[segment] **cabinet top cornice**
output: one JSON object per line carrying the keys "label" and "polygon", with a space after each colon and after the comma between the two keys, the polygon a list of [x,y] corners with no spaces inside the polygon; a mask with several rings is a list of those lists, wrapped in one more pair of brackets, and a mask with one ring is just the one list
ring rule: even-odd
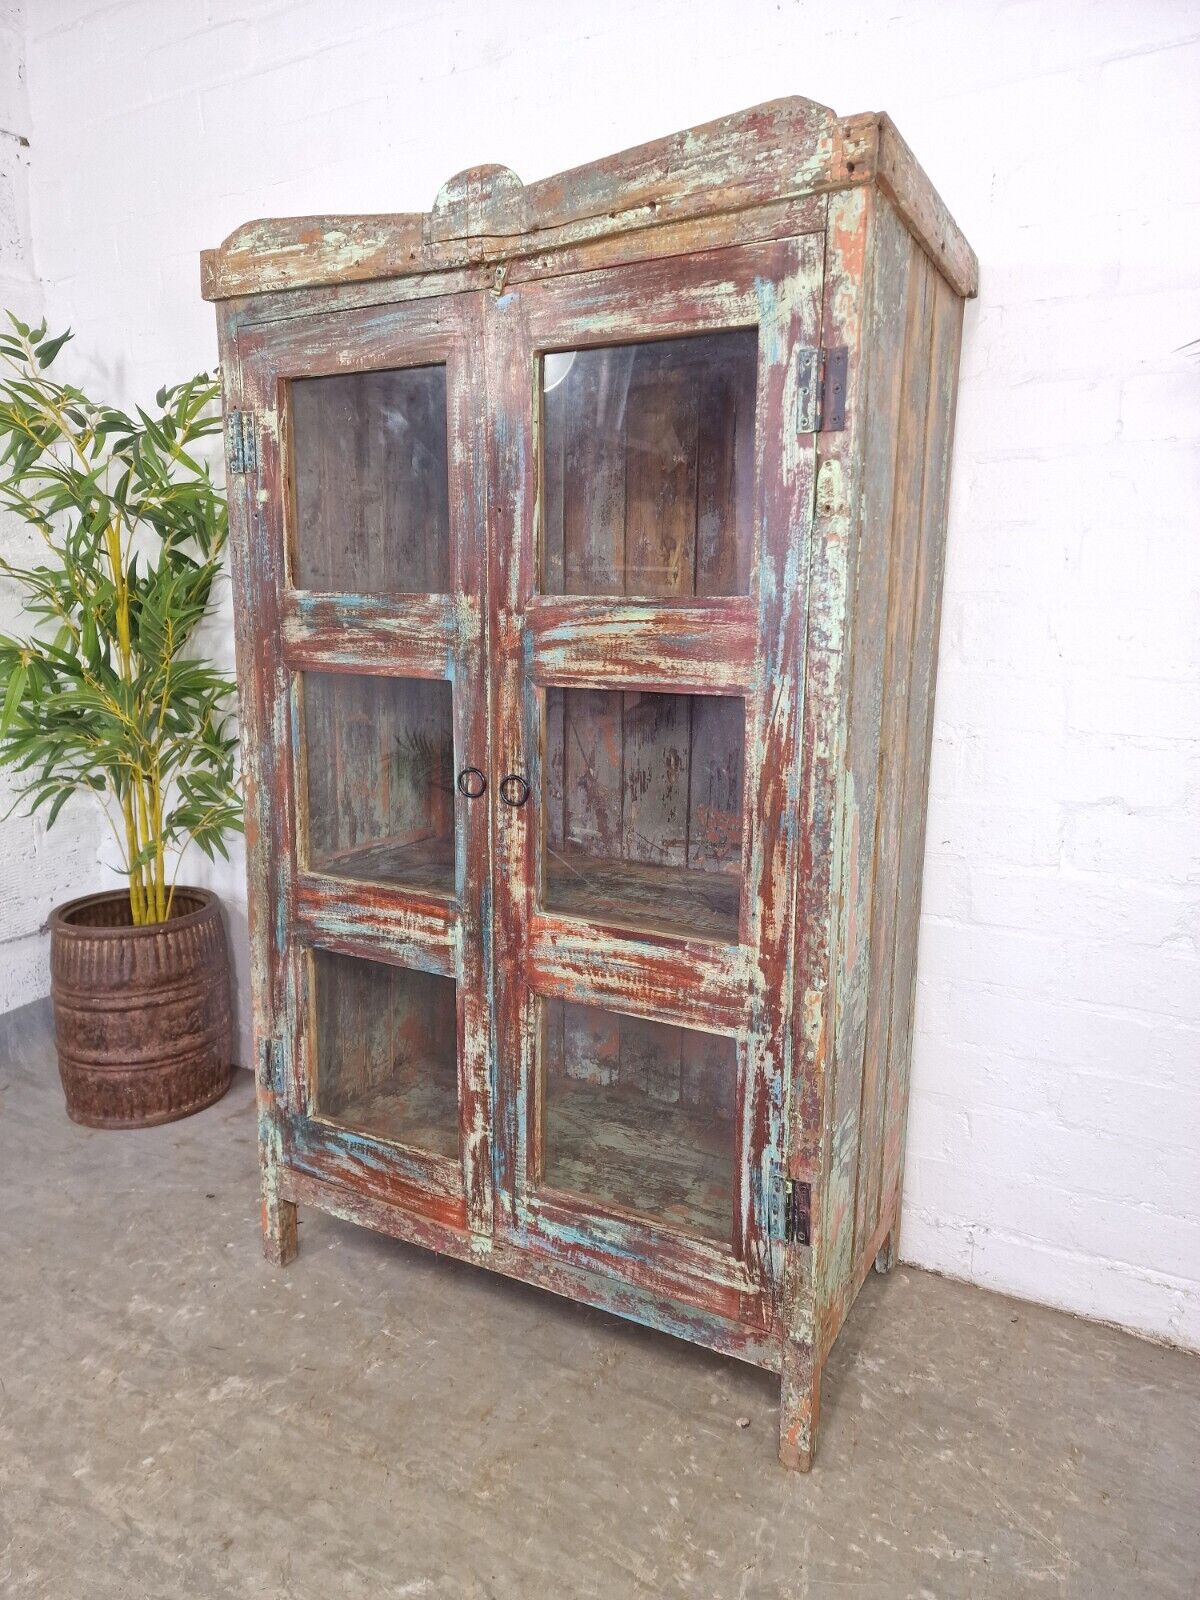
{"label": "cabinet top cornice", "polygon": [[974,296],[979,272],[975,254],[886,113],[866,113],[840,119],[828,108],[798,96],[781,98],[526,185],[506,166],[482,165],[457,174],[442,187],[430,212],[258,220],[244,225],[201,257],[202,294],[211,301],[297,289],[488,266],[597,239],[872,183],[889,195],[917,239],[959,295]]}

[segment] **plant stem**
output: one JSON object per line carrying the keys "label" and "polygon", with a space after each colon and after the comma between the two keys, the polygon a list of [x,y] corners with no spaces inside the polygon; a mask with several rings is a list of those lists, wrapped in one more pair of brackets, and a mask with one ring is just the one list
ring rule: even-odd
{"label": "plant stem", "polygon": [[[145,777],[139,766],[133,772],[133,785],[137,823],[138,853],[140,859],[151,841],[151,832],[145,785]],[[144,889],[144,922],[157,921],[149,859],[139,863]]]}
{"label": "plant stem", "polygon": [[122,798],[122,809],[126,835],[129,889],[132,919],[135,926],[141,926],[146,922],[145,905],[145,893],[142,881],[142,871],[137,863],[138,851],[138,842],[134,816],[131,781]]}
{"label": "plant stem", "polygon": [[160,784],[156,774],[150,777],[151,824],[154,847],[153,877],[156,919],[164,922],[167,917],[164,850],[162,827],[162,797]]}

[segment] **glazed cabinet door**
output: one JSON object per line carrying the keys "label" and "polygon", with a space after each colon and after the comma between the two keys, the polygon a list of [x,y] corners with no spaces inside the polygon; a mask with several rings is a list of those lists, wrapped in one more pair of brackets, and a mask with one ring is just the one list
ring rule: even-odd
{"label": "glazed cabinet door", "polygon": [[483,909],[489,876],[482,417],[471,386],[482,360],[479,296],[467,295],[242,326],[235,380],[252,423],[257,481],[241,600],[253,617],[254,680],[264,732],[251,874],[268,906],[269,1032],[278,1053],[281,1164],[452,1226],[488,1232],[491,1225],[491,1166],[488,1117],[488,1016],[483,958]]}
{"label": "glazed cabinet door", "polygon": [[804,354],[819,344],[821,238],[804,236],[574,275],[505,291],[490,308],[488,372],[493,420],[490,521],[494,755],[499,782],[494,815],[498,1223],[527,1247],[751,1327],[771,1327],[780,1262],[778,1208],[789,1044],[791,905],[798,858],[798,734],[803,673],[804,595],[813,490],[814,438],[802,404]]}

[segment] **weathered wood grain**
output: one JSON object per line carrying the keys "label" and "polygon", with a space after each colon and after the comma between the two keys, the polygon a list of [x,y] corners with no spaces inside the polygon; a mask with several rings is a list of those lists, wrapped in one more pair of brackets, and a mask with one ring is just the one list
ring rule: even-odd
{"label": "weathered wood grain", "polygon": [[569,598],[533,600],[526,614],[533,678],[538,684],[585,688],[599,681],[617,688],[641,689],[652,686],[704,695],[744,694],[751,688],[755,663],[756,613],[753,601],[748,597],[714,600],[694,597],[670,603],[651,600],[594,601]]}
{"label": "weathered wood grain", "polygon": [[[230,479],[230,509],[247,786],[247,849],[265,1249],[279,1263],[295,1253],[298,1200],[533,1282],[781,1372],[780,1459],[811,1465],[824,1359],[873,1258],[894,1256],[902,1177],[924,816],[961,298],[975,291],[975,258],[886,116],[850,118],[792,99],[527,187],[505,168],[473,168],[447,183],[429,215],[252,224],[206,258],[206,291],[219,300],[225,403],[244,411],[259,451],[255,472]],[[846,349],[845,427],[798,434],[800,350]],[[811,1244],[781,1236],[783,1177],[808,1186]],[[460,767],[479,767],[487,789],[469,801],[453,785]],[[503,803],[503,774],[528,780],[528,804]]]}
{"label": "weathered wood grain", "polygon": [[739,866],[741,831],[741,770],[740,748],[730,770],[736,766],[737,785],[728,796],[730,809],[717,824],[708,813],[701,822],[716,833],[719,847],[730,854],[723,860],[708,859],[703,866],[674,866],[600,857],[569,844],[555,845],[548,837],[544,852],[541,903],[550,911],[614,931],[630,930],[731,943],[738,941],[742,884]]}
{"label": "weathered wood grain", "polygon": [[[842,319],[851,353],[863,345],[863,379],[877,390],[851,402],[852,424],[840,440],[831,437],[818,485],[818,519],[846,550],[831,570],[827,593],[841,602],[809,637],[808,676],[818,693],[812,709],[831,722],[825,735],[813,734],[808,780],[813,876],[801,898],[821,911],[808,930],[798,928],[797,975],[808,995],[795,1020],[806,1063],[793,1119],[793,1171],[816,1172],[813,1257],[798,1254],[790,1292],[788,1321],[800,1334],[783,1349],[784,1412],[794,1411],[798,1426],[781,1434],[782,1457],[802,1467],[811,1458],[822,1363],[873,1259],[893,1256],[911,1025],[912,965],[901,971],[899,948],[910,962],[916,927],[931,675],[945,526],[947,443],[962,302],[899,230],[902,220],[884,200],[856,207],[848,195],[844,213],[831,210],[826,317]],[[936,308],[940,294],[958,318],[939,335]],[[864,798],[876,824],[864,829]],[[858,280],[857,293],[845,294],[846,278]],[[907,774],[916,770],[916,800]],[[892,293],[879,293],[879,273]]]}
{"label": "weathered wood grain", "polygon": [[368,1200],[416,1214],[430,1224],[449,1227],[469,1233],[461,1160],[394,1144],[381,1144],[379,1140],[311,1114],[286,1119],[286,1188],[293,1189],[297,1175],[307,1174],[316,1179],[353,1191]]}
{"label": "weathered wood grain", "polygon": [[329,216],[253,222],[233,232],[219,249],[202,254],[201,292],[211,300],[309,285],[454,271],[477,263],[502,263],[512,257],[578,246],[592,239],[731,213],[756,205],[883,181],[908,223],[960,294],[974,294],[978,272],[973,254],[937,195],[886,117],[873,113],[838,120],[829,109],[795,96],[753,108],[526,186],[505,168],[479,167],[460,174],[445,185],[431,212],[365,217]]}
{"label": "weathered wood grain", "polygon": [[846,769],[850,696],[849,646],[858,540],[858,507],[867,424],[866,400],[867,274],[873,212],[871,190],[854,188],[831,198],[826,231],[822,323],[824,344],[847,349],[846,429],[819,434],[812,551],[807,578],[807,630],[799,810],[801,833],[793,953],[795,996],[791,1019],[794,1055],[789,1094],[786,1170],[793,1181],[808,1185],[811,1201],[812,1249],[785,1251],[779,1296],[782,1327],[779,1454],[785,1466],[806,1470],[811,1466],[820,1409],[821,1357],[814,1334],[840,1198],[828,1191],[835,1166],[831,1133],[836,1075],[835,1041],[836,973],[842,840],[839,807]]}
{"label": "weathered wood grain", "polygon": [[454,1258],[467,1260],[550,1291],[768,1370],[778,1367],[778,1343],[759,1325],[740,1319],[737,1293],[724,1297],[727,1309],[723,1314],[693,1304],[660,1285],[646,1287],[628,1277],[615,1277],[603,1260],[570,1262],[529,1251],[518,1234],[513,1240],[498,1236],[484,1253],[455,1221],[431,1218],[420,1206],[407,1206],[373,1195],[368,1187],[332,1171],[323,1176],[291,1166],[284,1179],[286,1205],[313,1204],[327,1213]]}
{"label": "weathered wood grain", "polygon": [[[640,261],[691,255],[697,251],[790,238],[801,234],[824,231],[828,197],[821,193],[729,213],[714,214],[614,235],[599,234],[578,245],[505,258],[503,288]],[[245,325],[257,321],[301,320],[338,311],[361,310],[476,291],[496,291],[496,269],[490,265],[478,264],[452,269],[360,281],[339,279],[310,287],[282,288],[267,292],[238,295],[224,303]]]}
{"label": "weathered wood grain", "polygon": [[[539,1188],[549,1187],[641,1215],[658,1224],[715,1239],[732,1249],[733,1148],[733,1092],[736,1074],[736,1050],[733,1038],[708,1035],[568,1002],[546,1000],[547,1028],[564,1032],[563,1058],[546,1072],[545,1170]],[[680,1072],[684,1040],[706,1047],[708,1074],[692,1079],[686,1102],[682,1094]]]}
{"label": "weathered wood grain", "polygon": [[[454,893],[453,804],[455,782],[451,688],[445,680],[308,672],[301,675],[301,737],[306,756],[304,863],[313,870],[368,879],[412,881]],[[334,767],[339,781],[332,787],[323,778]]]}
{"label": "weathered wood grain", "polygon": [[290,463],[294,502],[290,565],[293,585],[298,589],[346,594],[447,594],[450,588],[450,562],[445,367],[438,365],[341,374],[293,381],[290,393]]}
{"label": "weathered wood grain", "polygon": [[853,617],[851,622],[850,697],[845,776],[839,801],[840,919],[837,940],[840,968],[835,983],[838,1008],[834,1021],[835,1080],[831,1116],[831,1148],[824,1236],[827,1251],[822,1299],[849,1277],[855,1248],[857,1179],[864,1119],[864,1057],[870,984],[872,915],[876,888],[876,838],[879,815],[879,755],[886,658],[888,582],[896,482],[895,467],[905,401],[903,385],[907,292],[912,253],[909,236],[891,207],[875,201],[870,227],[865,395],[866,422],[858,516]]}
{"label": "weathered wood grain", "polygon": [[[280,1188],[285,1165],[284,1106],[302,1102],[294,1042],[304,1006],[299,957],[288,949],[288,929],[292,915],[292,860],[280,854],[280,842],[292,839],[290,751],[292,744],[286,685],[279,674],[270,642],[278,627],[279,566],[283,558],[282,540],[271,537],[265,504],[257,492],[260,483],[280,508],[283,496],[270,429],[254,430],[261,468],[257,484],[246,478],[231,481],[228,494],[231,564],[236,594],[235,639],[240,690],[239,713],[242,731],[253,1040],[262,1184],[263,1251],[271,1262],[283,1266],[295,1256],[298,1245],[296,1206]],[[236,317],[219,317],[218,334],[224,396],[227,407],[245,405],[257,397],[241,365]],[[283,791],[283,817],[277,814],[277,796]]]}
{"label": "weathered wood grain", "polygon": [[917,565],[914,584],[902,808],[909,825],[901,830],[892,869],[897,899],[894,964],[890,983],[886,1095],[880,1186],[880,1217],[891,1220],[893,1233],[897,1233],[907,1117],[921,886],[945,549],[948,492],[963,310],[961,301],[946,284],[935,280],[932,286],[929,400],[924,437]]}
{"label": "weathered wood grain", "polygon": [[456,977],[460,936],[456,909],[452,904],[419,894],[408,888],[390,888],[381,884],[363,885],[301,870],[297,875],[295,936],[335,948],[396,961],[405,966]]}
{"label": "weathered wood grain", "polygon": [[589,1198],[587,1227],[581,1227],[578,1196],[548,1186],[538,1192],[524,1213],[521,1238],[531,1249],[563,1264],[590,1271],[603,1270],[606,1260],[620,1259],[623,1280],[657,1294],[666,1294],[722,1318],[736,1317],[750,1327],[766,1325],[762,1296],[733,1252],[698,1234],[644,1223],[628,1212],[594,1197]]}
{"label": "weathered wood grain", "polygon": [[405,596],[401,603],[372,596],[288,592],[279,607],[283,659],[291,670],[315,669],[419,678],[447,678],[450,671],[458,627],[453,599],[447,595]]}
{"label": "weathered wood grain", "polygon": [[546,911],[531,915],[523,963],[533,990],[596,1005],[612,1004],[637,1015],[690,1023],[717,1032],[742,1033],[756,998],[749,963],[741,947],[706,943],[669,936],[626,934],[607,929],[602,940],[592,936],[586,923]]}
{"label": "weathered wood grain", "polygon": [[855,1253],[874,1233],[880,1222],[880,1181],[885,1127],[889,1000],[893,976],[896,909],[896,869],[901,835],[916,569],[921,535],[921,508],[930,360],[932,282],[927,261],[910,246],[901,387],[902,402],[897,435],[888,544],[886,614],[878,744],[877,808],[872,877],[876,885],[871,904],[869,975],[862,1071],[859,1157],[856,1170]]}

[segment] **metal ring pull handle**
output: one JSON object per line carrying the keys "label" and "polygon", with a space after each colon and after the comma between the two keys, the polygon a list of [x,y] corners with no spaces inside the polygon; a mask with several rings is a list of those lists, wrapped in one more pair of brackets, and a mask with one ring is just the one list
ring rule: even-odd
{"label": "metal ring pull handle", "polygon": [[510,807],[519,808],[525,804],[530,795],[530,785],[524,777],[515,773],[509,773],[500,781],[499,790],[501,799]]}
{"label": "metal ring pull handle", "polygon": [[487,788],[487,781],[484,773],[476,767],[468,766],[458,773],[457,786],[461,794],[468,799],[473,799],[481,797]]}

